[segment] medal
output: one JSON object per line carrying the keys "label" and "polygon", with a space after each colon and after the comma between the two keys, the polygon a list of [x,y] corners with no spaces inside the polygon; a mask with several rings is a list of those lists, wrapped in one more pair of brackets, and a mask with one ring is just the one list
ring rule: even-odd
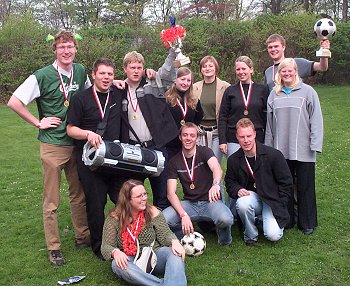
{"label": "medal", "polygon": [[106,109],[109,101],[109,93],[108,91],[107,97],[104,108],[102,108],[101,104],[95,89],[95,86],[92,86],[92,92],[94,96],[94,98],[99,110],[101,118],[103,119],[105,114]]}
{"label": "medal", "polygon": [[[255,178],[254,173],[248,160],[245,154],[244,158],[245,157],[246,164],[249,172],[252,177],[254,180],[255,182]],[[254,181],[253,186],[256,190],[256,184]],[[255,161],[256,159],[256,154],[255,156]]]}
{"label": "medal", "polygon": [[245,110],[243,112],[244,116],[247,116],[249,114],[248,107],[252,92],[253,82],[252,80],[249,84],[248,93],[246,96],[243,88],[242,83],[241,81],[240,83],[240,87],[242,98],[245,108]]}
{"label": "medal", "polygon": [[62,90],[62,92],[64,96],[65,101],[64,102],[64,106],[67,107],[69,106],[69,102],[68,100],[69,96],[69,92],[71,88],[73,79],[73,68],[71,69],[69,81],[67,88],[64,83],[61,75],[59,71],[58,70],[58,65],[56,61],[56,70],[59,78],[60,86]]}
{"label": "medal", "polygon": [[190,170],[188,165],[187,162],[186,158],[183,152],[182,153],[183,160],[186,167],[186,170],[189,177],[190,181],[191,182],[189,186],[190,190],[194,190],[195,189],[194,178],[194,168],[195,164],[196,150],[196,146],[194,152],[192,159],[192,163],[191,170]]}
{"label": "medal", "polygon": [[180,122],[181,125],[183,126],[185,123],[185,119],[187,112],[187,104],[184,99],[184,108],[181,104],[178,98],[175,100],[177,100],[177,104],[180,108],[183,115],[183,119]]}
{"label": "medal", "polygon": [[130,87],[128,87],[128,94],[129,100],[131,104],[132,109],[134,113],[132,117],[133,120],[135,120],[139,117],[137,115],[138,105],[138,101],[136,95],[133,102],[133,97],[132,99],[131,94]]}

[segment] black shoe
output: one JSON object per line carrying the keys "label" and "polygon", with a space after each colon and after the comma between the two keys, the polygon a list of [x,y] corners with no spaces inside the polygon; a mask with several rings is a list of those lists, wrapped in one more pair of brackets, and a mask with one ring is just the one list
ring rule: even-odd
{"label": "black shoe", "polygon": [[258,241],[252,240],[248,239],[250,240],[246,240],[245,243],[247,246],[254,246],[257,242]]}
{"label": "black shoe", "polygon": [[313,233],[314,229],[312,228],[306,228],[308,229],[304,229],[302,230],[305,235],[311,235]]}
{"label": "black shoe", "polygon": [[87,248],[91,246],[90,242],[78,242],[76,239],[75,243],[75,247],[79,249]]}
{"label": "black shoe", "polygon": [[64,264],[65,262],[62,254],[60,250],[50,250],[48,251],[48,255],[49,261],[50,261],[52,265],[56,266],[60,266]]}

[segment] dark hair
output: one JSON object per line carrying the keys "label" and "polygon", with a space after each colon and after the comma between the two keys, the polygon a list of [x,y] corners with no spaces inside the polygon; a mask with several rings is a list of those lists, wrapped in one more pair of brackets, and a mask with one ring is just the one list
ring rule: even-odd
{"label": "dark hair", "polygon": [[115,66],[112,60],[111,60],[107,58],[100,58],[96,60],[93,65],[92,70],[92,71],[96,73],[98,69],[98,68],[100,65],[104,65],[110,67],[112,67],[114,71],[115,70]]}

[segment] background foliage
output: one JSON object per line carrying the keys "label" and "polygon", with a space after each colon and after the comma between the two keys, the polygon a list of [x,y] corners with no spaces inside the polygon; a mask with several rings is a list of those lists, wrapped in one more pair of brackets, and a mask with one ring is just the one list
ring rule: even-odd
{"label": "background foliage", "polygon": [[[265,40],[271,33],[280,33],[286,38],[287,42],[286,56],[303,57],[316,61],[315,52],[319,47],[319,42],[313,35],[313,25],[319,17],[306,13],[283,15],[262,15],[250,20],[243,21],[235,20],[215,21],[205,18],[192,18],[177,22],[187,29],[184,52],[192,59],[191,67],[195,74],[196,81],[200,79],[198,68],[199,62],[202,57],[209,54],[217,58],[221,66],[221,78],[233,83],[235,79],[234,70],[234,60],[241,55],[249,55],[255,63],[255,80],[261,81],[264,69],[271,65],[265,46]],[[50,30],[33,18],[32,14],[28,13],[21,17],[10,17],[0,31],[0,99],[5,102],[18,85],[35,70],[43,66],[51,63],[54,59],[49,43],[44,42],[45,37],[50,31],[53,35],[58,30]],[[126,52],[136,49],[146,57],[146,66],[156,69],[162,64],[166,56],[166,52],[159,38],[159,33],[165,27],[160,24],[136,29],[132,26],[123,24],[107,24],[99,27],[82,27],[78,32],[83,36],[77,56],[77,62],[81,62],[89,68],[98,57],[109,57],[115,61],[117,68],[116,78],[124,78],[122,60]],[[342,83],[350,82],[350,74],[347,69],[350,61],[350,23],[337,23],[337,32],[331,41],[332,59],[330,59],[328,72],[319,74],[311,80],[318,83]]]}

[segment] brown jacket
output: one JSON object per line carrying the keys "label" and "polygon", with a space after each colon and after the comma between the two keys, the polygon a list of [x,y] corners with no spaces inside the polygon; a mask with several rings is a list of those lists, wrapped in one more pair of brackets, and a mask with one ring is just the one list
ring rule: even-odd
{"label": "brown jacket", "polygon": [[[216,91],[216,119],[218,123],[218,121],[220,108],[223,95],[227,87],[231,86],[230,85],[228,82],[220,80],[219,78],[216,78],[217,82]],[[202,92],[202,91],[204,80],[200,80],[202,81],[196,82],[193,86],[193,92],[195,96],[199,99],[200,99]]]}

